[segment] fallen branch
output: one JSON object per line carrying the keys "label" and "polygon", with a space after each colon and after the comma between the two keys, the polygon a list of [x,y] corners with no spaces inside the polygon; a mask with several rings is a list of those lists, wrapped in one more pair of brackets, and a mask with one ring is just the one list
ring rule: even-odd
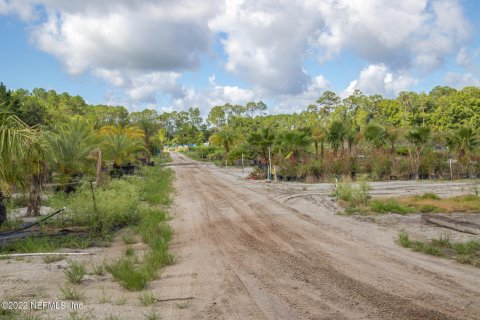
{"label": "fallen branch", "polygon": [[85,255],[93,255],[96,253],[92,252],[72,252],[68,253],[28,253],[12,254],[8,254],[0,255],[0,258],[8,258],[21,257],[40,256],[56,255],[61,256],[66,256]]}
{"label": "fallen branch", "polygon": [[176,298],[160,299],[155,299],[156,301],[161,302],[173,301],[180,300],[190,300],[195,298],[193,297],[186,297],[184,298]]}

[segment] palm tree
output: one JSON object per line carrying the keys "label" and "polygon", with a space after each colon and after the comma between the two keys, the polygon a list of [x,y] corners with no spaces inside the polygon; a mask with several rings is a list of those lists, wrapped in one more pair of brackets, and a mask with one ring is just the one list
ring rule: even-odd
{"label": "palm tree", "polygon": [[37,129],[37,134],[34,140],[28,142],[26,146],[28,151],[22,161],[20,167],[25,169],[23,176],[26,178],[29,184],[28,189],[29,197],[26,215],[29,216],[40,216],[41,198],[41,191],[47,175],[48,173],[48,163],[54,162],[55,156],[47,141],[45,133]]}
{"label": "palm tree", "polygon": [[212,145],[221,146],[224,148],[225,152],[225,157],[229,152],[231,148],[231,146],[237,142],[242,139],[241,138],[237,132],[233,129],[229,128],[226,128],[222,130],[215,133],[211,136],[210,135],[209,141]]}
{"label": "palm tree", "polygon": [[398,128],[389,126],[389,127],[386,128],[386,138],[388,141],[390,145],[391,149],[391,153],[394,154],[396,150],[395,146],[396,142],[400,139],[402,131]]}
{"label": "palm tree", "polygon": [[412,171],[415,176],[415,179],[418,180],[419,176],[419,172],[421,156],[424,149],[429,141],[431,137],[431,128],[426,126],[422,126],[420,127],[412,128],[406,133],[405,138],[410,142],[411,146],[409,150],[411,161],[411,165]]}
{"label": "palm tree", "polygon": [[312,141],[311,138],[311,134],[308,129],[308,131],[299,130],[291,131],[284,132],[278,136],[278,142],[280,150],[287,154],[285,158],[289,158],[293,164],[294,162],[295,164],[301,152],[311,145]]}
{"label": "palm tree", "polygon": [[6,223],[7,215],[5,203],[6,198],[12,190],[12,186],[19,185],[23,187],[27,187],[29,183],[29,177],[38,172],[34,166],[26,167],[26,165],[34,162],[29,163],[30,159],[29,157],[35,154],[40,154],[42,150],[38,141],[38,131],[34,128],[30,127],[20,120],[18,117],[4,113],[0,113],[0,224]]}
{"label": "palm tree", "polygon": [[113,162],[115,166],[120,166],[130,162],[134,162],[137,153],[145,150],[142,138],[137,136],[133,136],[129,135],[127,131],[122,131],[121,130],[114,132],[110,132],[103,134],[102,150],[104,151],[105,159],[109,160]]}
{"label": "palm tree", "polygon": [[99,140],[91,125],[83,118],[76,117],[72,117],[66,122],[57,127],[55,131],[48,138],[49,143],[53,153],[55,154],[55,161],[52,168],[57,172],[60,183],[65,184],[71,183],[75,175],[81,174],[89,171],[91,162],[91,155],[93,150],[97,147]]}
{"label": "palm tree", "polygon": [[462,127],[450,132],[447,137],[447,146],[453,150],[457,151],[458,158],[463,161],[468,161],[468,157],[469,153],[473,151],[480,146],[480,141],[478,136],[476,132],[470,127]]}
{"label": "palm tree", "polygon": [[364,136],[366,141],[373,147],[378,150],[379,150],[385,145],[387,136],[387,133],[384,127],[381,126],[373,123],[370,123],[365,127],[364,132]]}
{"label": "palm tree", "polygon": [[338,150],[341,145],[343,150],[343,144],[347,134],[347,129],[343,122],[338,120],[336,120],[331,123],[326,136],[327,140],[331,146],[334,152],[334,155],[337,156]]}
{"label": "palm tree", "polygon": [[262,128],[256,132],[250,134],[247,139],[247,142],[254,146],[259,147],[261,150],[262,155],[262,159],[264,162],[267,158],[267,153],[268,147],[270,147],[273,143],[275,139],[275,133],[272,128],[268,127],[264,128]]}
{"label": "palm tree", "polygon": [[321,151],[320,152],[322,160],[324,157],[324,144],[327,134],[325,130],[322,126],[316,126],[312,129],[311,134],[311,138],[314,144],[315,150],[315,159],[318,159],[318,143],[320,143],[320,147]]}

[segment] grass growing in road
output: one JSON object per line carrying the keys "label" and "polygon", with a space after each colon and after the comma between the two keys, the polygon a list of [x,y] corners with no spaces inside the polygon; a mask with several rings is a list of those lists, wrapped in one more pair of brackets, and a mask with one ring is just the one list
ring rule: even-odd
{"label": "grass growing in road", "polygon": [[456,259],[459,262],[465,264],[470,264],[480,268],[480,240],[473,240],[466,242],[453,242],[446,236],[442,236],[437,239],[431,239],[430,241],[424,242],[416,240],[411,240],[408,234],[404,232],[400,232],[398,236],[398,243],[403,247],[412,249],[413,251],[422,252],[431,255],[443,257],[448,257]]}
{"label": "grass growing in road", "polygon": [[155,167],[144,167],[142,170],[142,177],[137,179],[134,183],[138,185],[141,191],[141,196],[145,201],[138,206],[137,211],[139,222],[133,229],[140,237],[143,242],[149,245],[150,249],[141,259],[136,259],[133,250],[127,249],[124,256],[106,267],[106,270],[112,274],[116,280],[122,284],[127,290],[136,291],[144,289],[149,282],[157,278],[159,269],[166,265],[173,263],[174,258],[168,251],[168,245],[172,235],[172,231],[166,222],[168,219],[168,215],[164,208],[171,203],[171,198],[173,174],[172,170],[160,170]]}

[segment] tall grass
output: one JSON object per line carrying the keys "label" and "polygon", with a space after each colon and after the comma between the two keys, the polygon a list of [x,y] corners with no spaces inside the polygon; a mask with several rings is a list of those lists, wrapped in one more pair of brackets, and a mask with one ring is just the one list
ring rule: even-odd
{"label": "tall grass", "polygon": [[336,185],[336,193],[338,198],[349,203],[349,205],[353,207],[359,205],[367,205],[369,197],[368,193],[371,188],[366,176],[359,177],[358,183],[354,183],[349,180],[343,180]]}

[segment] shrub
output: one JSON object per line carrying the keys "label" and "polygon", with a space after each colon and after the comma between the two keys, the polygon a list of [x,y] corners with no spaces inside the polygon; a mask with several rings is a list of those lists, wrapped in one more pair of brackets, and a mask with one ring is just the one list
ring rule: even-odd
{"label": "shrub", "polygon": [[336,193],[339,199],[343,200],[350,203],[353,206],[361,204],[366,205],[368,202],[368,197],[369,199],[368,193],[370,189],[370,186],[365,176],[362,176],[357,184],[354,184],[348,180],[344,180],[337,184],[336,189]]}
{"label": "shrub", "polygon": [[76,192],[69,196],[58,195],[52,200],[52,204],[60,204],[63,199],[63,203],[67,208],[65,215],[67,221],[60,221],[61,223],[66,222],[72,225],[79,226],[89,226],[104,232],[117,227],[134,224],[138,221],[138,216],[136,210],[138,204],[140,200],[138,187],[124,180],[115,179],[106,186],[95,190],[96,210],[93,201],[90,187],[86,183]]}

